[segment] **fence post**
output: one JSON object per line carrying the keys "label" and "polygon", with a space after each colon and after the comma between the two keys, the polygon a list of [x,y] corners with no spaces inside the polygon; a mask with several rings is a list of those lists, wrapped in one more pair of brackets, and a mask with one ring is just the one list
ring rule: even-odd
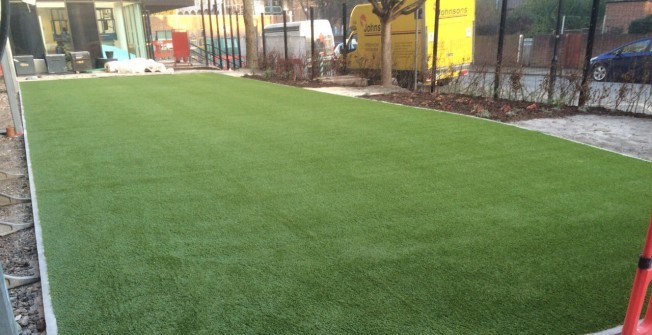
{"label": "fence post", "polygon": [[201,19],[202,25],[202,35],[204,39],[204,48],[205,62],[205,66],[209,65],[208,53],[208,49],[207,38],[205,28],[205,24],[204,9],[203,0],[200,0]]}
{"label": "fence post", "polygon": [[347,70],[347,56],[348,52],[347,35],[347,8],[346,3],[342,3],[342,31],[343,45],[342,49],[343,61],[343,73],[346,74]]}
{"label": "fence post", "polygon": [[7,39],[4,51],[0,59],[0,63],[4,71],[4,81],[13,121],[13,124],[16,132],[20,133],[24,132],[24,129],[21,116],[20,92],[20,88],[16,78],[12,52],[8,41]]}
{"label": "fence post", "polygon": [[223,69],[222,53],[221,46],[221,39],[219,27],[219,18],[218,13],[217,0],[214,0],[215,17],[216,21],[216,27],[218,43],[218,53],[219,63],[220,69]]}
{"label": "fence post", "polygon": [[589,29],[586,50],[584,62],[583,67],[583,72],[580,93],[579,97],[578,106],[584,106],[588,100],[589,90],[588,76],[590,71],[590,60],[592,55],[595,36],[595,32],[597,24],[598,10],[600,0],[593,0],[592,4],[590,24]]}
{"label": "fence post", "polygon": [[502,64],[503,48],[504,41],[506,20],[507,6],[507,0],[502,0],[501,9],[501,14],[500,18],[499,31],[496,63],[494,83],[493,96],[494,100],[499,98],[500,88],[500,80]]}
{"label": "fence post", "polygon": [[315,46],[314,25],[314,8],[311,6],[309,10],[310,14],[311,40],[311,80],[314,80],[315,68]]}
{"label": "fence post", "polygon": [[241,44],[241,38],[239,26],[239,18],[240,14],[238,9],[236,12],[236,31],[237,35],[238,55],[238,68],[242,68],[242,63]]}
{"label": "fence post", "polygon": [[207,0],[207,8],[209,13],[208,14],[209,26],[211,41],[211,54],[212,62],[214,66],[217,66],[217,63],[215,55],[215,45],[213,29],[211,12],[210,5],[210,0]]}
{"label": "fence post", "polygon": [[267,62],[266,53],[266,48],[265,33],[264,29],[265,29],[264,17],[264,13],[261,13],[261,25],[262,37],[263,57],[263,69],[267,69],[267,65],[266,60]]}
{"label": "fence post", "polygon": [[438,55],[437,56],[438,42],[439,25],[440,13],[440,0],[436,0],[435,5],[435,19],[434,26],[433,49],[432,71],[431,78],[431,93],[434,93],[436,89],[437,63],[437,59]]}
{"label": "fence post", "polygon": [[287,21],[286,10],[283,10],[283,29],[284,49],[284,55],[285,67],[287,67],[288,59],[288,54],[287,35]]}
{"label": "fence post", "polygon": [[552,103],[554,96],[555,85],[557,73],[558,63],[558,52],[560,39],[561,27],[561,16],[563,4],[563,0],[559,0],[558,5],[557,12],[555,36],[553,51],[553,56],[551,62],[550,72],[549,76],[548,99],[548,103]]}
{"label": "fence post", "polygon": [[414,50],[415,48],[414,57],[414,79],[413,83],[415,92],[417,90],[418,82],[418,72],[419,68],[418,61],[418,55],[420,50],[419,47],[419,24],[421,7],[415,11],[414,16],[415,14],[415,30],[414,37],[415,35],[414,41],[415,45]]}
{"label": "fence post", "polygon": [[0,334],[17,335],[18,332],[14,318],[13,311],[10,299],[8,293],[1,263],[0,265],[0,330]]}
{"label": "fence post", "polygon": [[228,51],[227,38],[226,20],[225,7],[224,0],[222,3],[222,12],[223,28],[224,34],[225,48],[226,64],[227,70],[230,70],[229,55]]}
{"label": "fence post", "polygon": [[232,66],[233,69],[237,69],[236,65],[235,64],[235,47],[234,38],[233,27],[232,12],[232,8],[229,8],[229,21],[230,29],[231,49],[231,54],[233,63]]}
{"label": "fence post", "polygon": [[636,271],[624,322],[621,335],[632,335],[649,334],[652,329],[652,310],[649,301],[643,321],[640,321],[640,316],[643,309],[649,284],[652,280],[652,217],[648,226],[648,231],[646,235],[643,251],[639,259],[638,266]]}

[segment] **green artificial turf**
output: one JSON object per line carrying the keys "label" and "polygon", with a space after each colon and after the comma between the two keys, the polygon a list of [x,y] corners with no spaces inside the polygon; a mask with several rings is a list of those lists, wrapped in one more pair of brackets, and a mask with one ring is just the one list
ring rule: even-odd
{"label": "green artificial turf", "polygon": [[191,74],[22,83],[31,156],[53,300],[60,334],[576,334],[597,331],[621,324],[652,206],[652,164],[486,120],[331,95],[216,74]]}

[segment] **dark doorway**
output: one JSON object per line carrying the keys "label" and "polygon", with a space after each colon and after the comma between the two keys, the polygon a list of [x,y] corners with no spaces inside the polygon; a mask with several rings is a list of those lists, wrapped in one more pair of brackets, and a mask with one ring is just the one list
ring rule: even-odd
{"label": "dark doorway", "polygon": [[90,54],[91,60],[93,63],[95,59],[103,57],[102,52],[101,45],[95,12],[95,8],[94,3],[77,3],[70,2],[66,3],[73,44],[73,49],[76,51],[88,51]]}
{"label": "dark doorway", "polygon": [[10,34],[14,55],[31,55],[42,60],[45,56],[45,50],[43,44],[43,40],[39,22],[35,7],[22,2],[20,3],[11,3]]}

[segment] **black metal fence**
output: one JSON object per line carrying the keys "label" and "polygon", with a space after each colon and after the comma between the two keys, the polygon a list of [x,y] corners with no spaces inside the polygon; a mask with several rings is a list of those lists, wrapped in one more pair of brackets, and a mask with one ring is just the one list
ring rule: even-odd
{"label": "black metal fence", "polygon": [[314,7],[309,7],[309,20],[288,22],[287,13],[284,9],[281,14],[282,22],[273,24],[265,24],[265,22],[274,22],[264,14],[260,14],[261,29],[260,39],[262,45],[260,65],[266,77],[277,77],[281,79],[300,80],[313,80],[318,77],[336,75],[336,58],[334,54],[335,42],[332,28],[328,20],[316,18]]}
{"label": "black metal fence", "polygon": [[226,8],[223,2],[219,8],[216,0],[214,0],[211,7],[211,0],[199,0],[201,20],[201,35],[191,41],[191,59],[195,63],[218,67],[224,69],[238,69],[246,66],[246,51],[244,48],[244,32],[240,30],[242,15],[230,7]]}
{"label": "black metal fence", "polygon": [[[650,83],[652,68],[652,47],[649,43],[640,48],[616,49],[632,42],[652,38],[652,4],[648,1],[560,0],[476,0],[474,28],[470,35],[473,40],[473,56],[468,75],[459,77],[446,86],[435,88],[441,91],[501,98],[583,106],[600,106],[627,111],[652,114],[652,91]],[[310,44],[297,47],[301,52],[296,55],[297,39],[287,28],[296,22],[283,22],[282,12],[276,15],[261,15],[256,20],[259,65],[267,76],[301,80],[336,74],[337,69],[346,71],[346,48],[342,48],[343,57],[337,58],[328,50],[322,50],[314,43],[320,43],[313,27],[309,36],[303,36]],[[227,69],[245,67],[244,29],[239,32],[241,16],[224,9],[217,10],[217,1],[213,0],[213,8],[202,11],[204,19],[202,37],[195,39],[195,61]],[[338,32],[338,36],[346,36],[347,24],[353,5],[342,5],[341,19],[328,18]],[[266,28],[273,24],[281,25],[274,40],[266,32]],[[593,58],[615,49],[611,59],[598,60]],[[647,52],[647,58],[630,57],[636,51]],[[441,32],[429,32],[429,41],[437,40]],[[457,0],[434,0],[443,5]],[[311,9],[311,22],[319,19]],[[207,9],[211,0],[206,0]]]}
{"label": "black metal fence", "polygon": [[[492,0],[477,0],[476,12],[483,15],[476,15],[473,67],[468,76],[459,78],[442,91],[488,96],[500,98],[546,102],[556,104],[587,106],[599,106],[633,112],[652,114],[652,42],[652,4],[648,1],[634,1],[620,2],[601,0],[496,1]],[[638,45],[617,49],[634,41],[641,41]],[[608,52],[613,53],[594,58]]]}

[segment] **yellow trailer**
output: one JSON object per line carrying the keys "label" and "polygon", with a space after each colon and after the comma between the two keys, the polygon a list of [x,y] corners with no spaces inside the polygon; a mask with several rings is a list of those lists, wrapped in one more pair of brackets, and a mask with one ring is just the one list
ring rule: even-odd
{"label": "yellow trailer", "polygon": [[[435,0],[426,0],[420,11],[399,17],[391,23],[392,38],[391,36],[393,70],[401,86],[412,86],[415,72],[419,81],[423,83],[432,80],[431,75],[435,29]],[[473,49],[475,10],[475,0],[440,0],[440,15],[437,54],[437,81],[441,82],[466,73],[473,60]],[[371,4],[360,4],[353,8],[350,18],[349,28],[351,32],[348,39],[347,68],[353,71],[380,70],[381,34],[379,18],[373,13]]]}

